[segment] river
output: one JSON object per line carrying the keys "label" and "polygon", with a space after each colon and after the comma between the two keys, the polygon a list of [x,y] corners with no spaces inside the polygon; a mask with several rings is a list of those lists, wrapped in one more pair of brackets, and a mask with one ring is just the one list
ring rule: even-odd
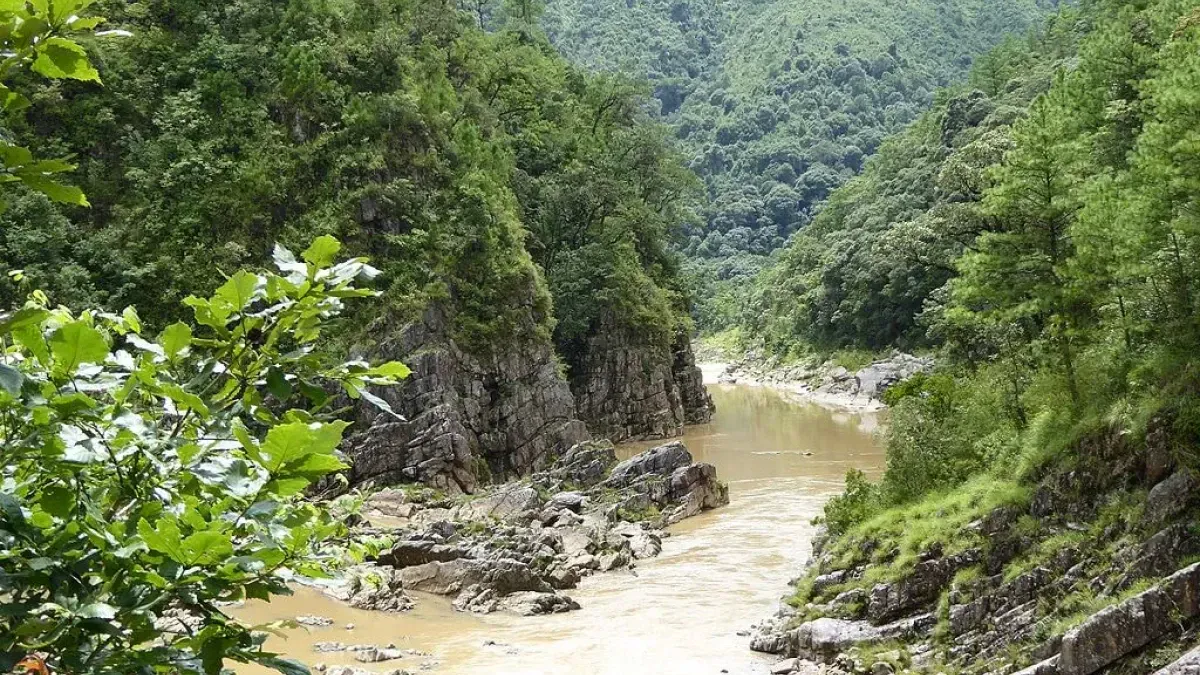
{"label": "river", "polygon": [[[839,490],[846,470],[858,467],[874,477],[882,470],[883,452],[875,433],[879,420],[875,414],[844,414],[795,400],[771,389],[731,385],[709,385],[718,410],[711,424],[691,427],[683,439],[697,460],[713,463],[730,487],[730,505],[674,525],[659,557],[641,562],[636,569],[591,576],[570,593],[584,608],[564,615],[521,617],[498,614],[478,616],[453,612],[445,598],[416,595],[417,609],[397,616],[350,609],[307,588],[269,603],[252,603],[234,612],[239,619],[258,623],[312,614],[334,618],[334,627],[290,630],[287,639],[272,637],[267,645],[308,663],[354,663],[346,654],[313,654],[312,643],[333,640],[349,643],[393,644],[429,653],[373,666],[379,673],[399,668],[417,672],[423,662],[437,662],[431,674],[487,673],[493,675],[687,675],[704,674],[759,675],[769,672],[769,660],[749,652],[743,631],[772,612],[789,579],[799,573],[809,553],[813,518],[828,497]],[[624,445],[618,453],[623,459],[654,443]],[[238,673],[253,675],[266,671],[244,666]]]}

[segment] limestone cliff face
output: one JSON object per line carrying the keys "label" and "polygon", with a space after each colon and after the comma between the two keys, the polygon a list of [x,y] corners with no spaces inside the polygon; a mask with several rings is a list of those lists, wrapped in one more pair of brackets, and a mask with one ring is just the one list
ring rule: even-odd
{"label": "limestone cliff face", "polygon": [[553,456],[590,437],[584,423],[577,419],[571,391],[559,373],[550,340],[534,331],[532,317],[527,328],[493,346],[488,355],[468,353],[451,337],[451,315],[443,307],[429,307],[421,319],[400,329],[393,335],[383,335],[371,354],[373,358],[402,360],[412,369],[412,375],[399,386],[376,391],[404,420],[400,420],[367,405],[359,406],[359,432],[346,441],[353,464],[349,477],[351,484],[383,485],[417,481],[453,492],[473,492],[486,482],[519,476],[544,467]]}
{"label": "limestone cliff face", "polygon": [[687,335],[681,333],[670,347],[648,343],[633,331],[605,318],[572,363],[570,381],[578,413],[595,435],[617,442],[633,439],[662,438],[681,435],[685,424],[706,423],[712,416],[713,404],[703,385]]}

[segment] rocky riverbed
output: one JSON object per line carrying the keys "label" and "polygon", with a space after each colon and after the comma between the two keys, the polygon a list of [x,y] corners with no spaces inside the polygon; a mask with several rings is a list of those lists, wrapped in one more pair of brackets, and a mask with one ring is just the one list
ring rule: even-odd
{"label": "rocky riverbed", "polygon": [[[252,603],[233,611],[242,620],[258,624],[305,615],[330,619],[329,625],[286,630],[287,639],[273,635],[266,645],[304,662],[383,673],[397,671],[444,673],[486,672],[501,675],[549,675],[570,672],[610,675],[685,675],[726,670],[732,675],[768,675],[772,659],[748,651],[745,630],[768,610],[807,557],[812,520],[849,468],[861,468],[876,477],[882,465],[873,415],[850,414],[803,403],[767,388],[711,385],[718,412],[710,424],[689,427],[683,439],[694,464],[712,464],[729,487],[730,503],[661,528],[672,508],[658,507],[658,515],[636,524],[644,533],[661,537],[662,553],[653,557],[633,557],[629,565],[607,571],[583,570],[576,588],[550,590],[579,604],[582,609],[527,617],[499,605],[489,613],[453,609],[460,592],[439,596],[400,586],[413,608],[400,611],[363,610],[307,587],[296,588],[296,596]],[[422,519],[447,520],[446,511],[465,510],[474,500],[407,488],[402,498],[384,493],[364,506],[362,532],[414,532],[412,537],[393,537],[393,544],[419,539],[430,526]],[[480,525],[454,516],[448,521],[461,523],[454,547],[463,546],[475,558],[488,556],[478,541],[499,537],[506,528],[525,529],[525,524],[490,520]],[[356,659],[359,646],[405,651],[401,659],[371,663]],[[547,505],[558,492],[595,492],[603,499],[619,491],[598,485],[538,491]],[[615,447],[618,460],[629,460],[663,443],[646,442]],[[576,515],[603,514],[606,509],[595,501]],[[508,490],[494,489],[478,501],[483,506]],[[326,643],[343,643],[345,651],[315,651]],[[258,675],[266,672],[247,666],[238,673]],[[363,588],[383,577],[365,574]],[[607,526],[628,532],[625,519]],[[555,523],[541,530],[570,530]],[[532,479],[509,487],[534,486]],[[364,597],[364,607],[379,601]]]}
{"label": "rocky riverbed", "polygon": [[363,523],[354,528],[353,537],[391,540],[383,551],[333,582],[317,584],[322,591],[357,608],[384,611],[406,611],[413,606],[408,590],[451,597],[456,609],[478,613],[507,611],[523,615],[558,613],[580,608],[564,591],[574,588],[585,575],[628,567],[660,553],[664,527],[728,503],[728,491],[711,464],[695,462],[686,447],[678,441],[658,446],[618,463],[612,443],[597,441],[574,445],[547,469],[521,481],[500,485],[468,498],[451,499],[426,488],[386,489],[372,494],[365,503]]}
{"label": "rocky riverbed", "polygon": [[751,350],[737,359],[724,365],[717,377],[720,382],[756,386],[768,386],[789,392],[819,404],[854,411],[873,411],[885,407],[882,398],[887,388],[918,373],[932,370],[933,360],[897,351],[854,371],[832,362],[816,361],[787,362],[775,356],[767,356],[757,350]]}

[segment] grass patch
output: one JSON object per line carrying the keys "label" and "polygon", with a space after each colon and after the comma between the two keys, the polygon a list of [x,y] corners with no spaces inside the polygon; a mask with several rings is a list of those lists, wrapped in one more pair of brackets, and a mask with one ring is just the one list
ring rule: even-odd
{"label": "grass patch", "polygon": [[740,327],[734,327],[712,334],[703,336],[696,341],[696,351],[706,358],[717,358],[725,360],[731,360],[739,358],[745,353],[748,340],[744,329]]}
{"label": "grass patch", "polygon": [[837,568],[846,569],[866,563],[880,564],[863,577],[872,581],[895,580],[912,569],[922,553],[938,543],[946,554],[953,554],[984,543],[984,539],[968,529],[968,525],[999,507],[1009,505],[1024,507],[1029,503],[1030,493],[1028,488],[1013,482],[985,476],[980,476],[949,492],[930,496],[912,504],[886,510],[855,526],[839,539],[832,552]]}
{"label": "grass patch", "polygon": [[855,349],[844,349],[832,353],[829,357],[829,361],[838,366],[844,367],[847,371],[854,372],[861,370],[875,361],[878,355],[874,352],[869,350]]}

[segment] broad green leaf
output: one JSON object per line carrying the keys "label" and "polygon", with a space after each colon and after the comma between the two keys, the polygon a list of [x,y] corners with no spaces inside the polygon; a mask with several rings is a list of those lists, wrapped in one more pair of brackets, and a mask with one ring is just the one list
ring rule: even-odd
{"label": "broad green leaf", "polygon": [[18,112],[27,108],[31,105],[30,101],[25,96],[18,92],[14,91],[3,85],[0,85],[0,109],[6,112],[13,113]]}
{"label": "broad green leaf", "polygon": [[254,456],[259,452],[258,444],[249,433],[242,421],[239,419],[235,418],[232,425],[232,432],[241,445]]}
{"label": "broad green leaf", "polygon": [[141,322],[135,307],[129,306],[122,311],[122,317],[126,325],[133,333],[141,333]]}
{"label": "broad green leaf", "polygon": [[333,472],[343,470],[350,467],[332,454],[311,454],[294,465],[287,466],[288,471],[307,476],[315,479]]}
{"label": "broad green leaf", "polygon": [[368,370],[369,375],[380,376],[399,380],[407,378],[411,374],[411,370],[404,364],[396,361],[392,361],[374,367]]}
{"label": "broad green leaf", "polygon": [[158,341],[168,357],[173,359],[181,353],[192,343],[192,330],[190,326],[181,322],[177,322],[167,327],[159,337]]}
{"label": "broad green leaf", "polygon": [[198,396],[192,393],[188,392],[178,385],[174,384],[165,384],[162,388],[164,394],[172,401],[176,404],[176,407],[182,410],[191,410],[195,412],[203,418],[207,418],[210,413],[209,409],[203,400]]}
{"label": "broad green leaf", "polygon": [[50,362],[50,352],[39,324],[29,324],[13,330],[12,335],[16,342],[33,354],[39,363],[46,367]]}
{"label": "broad green leaf", "polygon": [[170,518],[161,518],[153,529],[145,519],[141,519],[138,524],[138,533],[149,548],[151,550],[165,555],[176,562],[185,563],[182,537],[177,524]]}
{"label": "broad green leaf", "polygon": [[293,388],[280,368],[271,368],[268,372],[266,379],[267,387],[271,394],[281,401],[285,401],[291,397]]}
{"label": "broad green leaf", "polygon": [[318,267],[325,267],[331,264],[335,259],[341,247],[340,243],[335,237],[328,235],[323,235],[316,238],[308,248],[303,252],[302,256],[304,260]]}
{"label": "broad green leaf", "polygon": [[29,522],[36,528],[42,530],[49,530],[54,524],[53,518],[48,514],[39,511],[35,511],[30,515]]}
{"label": "broad green leaf", "polygon": [[116,615],[116,609],[110,605],[98,602],[85,605],[76,612],[77,616],[85,618],[108,619],[113,619]]}
{"label": "broad green leaf", "polygon": [[227,302],[236,312],[245,309],[257,298],[264,287],[262,280],[259,276],[243,270],[238,272],[231,277],[215,291],[214,297]]}
{"label": "broad green leaf", "polygon": [[227,304],[219,302],[215,303],[194,296],[190,296],[183,301],[185,305],[193,308],[196,322],[212,328],[224,337],[228,335],[227,325],[231,314],[231,309]]}
{"label": "broad green leaf", "polygon": [[68,488],[60,486],[51,486],[44,490],[39,503],[43,510],[55,517],[64,518],[71,514],[76,502],[76,493]]}
{"label": "broad green leaf", "polygon": [[50,11],[50,15],[55,23],[70,23],[70,18],[93,4],[94,0],[51,0]]}
{"label": "broad green leaf", "polygon": [[76,17],[66,23],[72,31],[86,31],[95,29],[96,27],[105,22],[106,18],[97,16],[84,18]]}
{"label": "broad green leaf", "polygon": [[61,417],[69,417],[85,411],[94,409],[97,405],[96,400],[82,392],[72,392],[67,394],[59,395],[52,397],[48,402]]}
{"label": "broad green leaf", "polygon": [[307,424],[296,422],[276,426],[269,431],[261,448],[265,467],[273,473],[278,472],[290,463],[303,458],[310,454],[331,454],[340,442],[342,432],[349,423],[342,421],[325,424]]}
{"label": "broad green leaf", "polygon": [[315,445],[312,451],[323,454],[333,453],[341,442],[343,432],[351,423],[343,420],[338,420],[332,422],[311,424],[310,428],[315,427],[314,434]]}
{"label": "broad green leaf", "polygon": [[182,541],[182,548],[184,559],[177,561],[189,565],[209,565],[222,562],[233,553],[233,546],[230,537],[223,533],[211,531],[203,531],[192,534]]}
{"label": "broad green leaf", "polygon": [[100,78],[98,73],[88,60],[86,52],[80,45],[68,39],[60,37],[48,37],[37,46],[37,56],[31,67],[34,71],[48,78],[57,79],[65,78],[99,82]]}
{"label": "broad green leaf", "polygon": [[108,355],[108,346],[102,333],[80,319],[63,326],[54,332],[50,339],[50,349],[54,358],[56,371],[70,377],[83,363],[102,363]]}
{"label": "broad green leaf", "polygon": [[250,466],[245,460],[238,459],[222,464],[220,472],[213,476],[227,491],[231,495],[242,498],[251,497],[257,492],[263,482],[251,471]]}
{"label": "broad green leaf", "polygon": [[0,143],[0,159],[9,170],[25,166],[33,162],[33,157],[31,151],[26,148],[5,143]]}
{"label": "broad green leaf", "polygon": [[273,479],[267,486],[270,491],[281,497],[290,497],[299,494],[304,490],[312,483],[312,479],[306,476],[295,476]]}
{"label": "broad green leaf", "polygon": [[49,311],[38,308],[22,308],[0,320],[0,335],[8,334],[28,326],[36,326],[42,323],[49,315]]}
{"label": "broad green leaf", "polygon": [[11,395],[16,396],[20,394],[23,377],[19,370],[11,366],[0,363],[0,387],[9,392]]}
{"label": "broad green leaf", "polygon": [[53,159],[41,159],[33,162],[22,167],[19,171],[20,175],[31,175],[61,173],[74,170],[76,166],[66,161]]}
{"label": "broad green leaf", "polygon": [[17,177],[29,187],[57,202],[85,207],[91,206],[83,192],[78,187],[65,185],[42,175],[24,175],[18,172]]}

